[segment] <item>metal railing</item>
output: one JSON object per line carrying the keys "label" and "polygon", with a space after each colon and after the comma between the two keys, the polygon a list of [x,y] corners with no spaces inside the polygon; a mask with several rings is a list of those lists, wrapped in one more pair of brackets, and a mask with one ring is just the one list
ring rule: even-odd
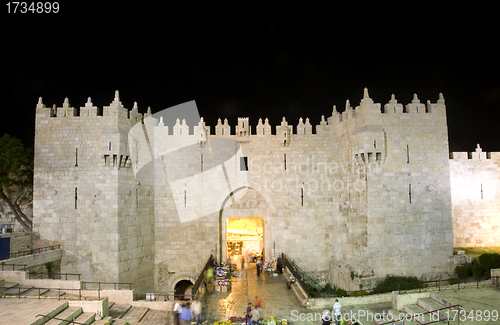
{"label": "metal railing", "polygon": [[31,279],[53,279],[64,280],[68,280],[68,277],[77,277],[79,282],[81,279],[81,274],[63,273],[57,273],[37,272],[33,272],[29,271],[28,274],[28,278]]}
{"label": "metal railing", "polygon": [[[0,287],[0,289],[4,290],[3,296],[17,296],[19,299],[24,296],[29,296],[25,293],[30,290],[31,292],[30,296],[36,296],[40,299],[47,296],[46,293],[50,291],[56,293],[57,293],[57,300],[73,299],[78,297],[78,300],[82,300],[82,297],[87,299],[95,297],[97,300],[101,300],[101,290],[97,289],[81,289],[83,288],[75,289],[58,288],[38,287],[18,286],[20,285],[12,287]],[[18,291],[15,293],[11,293],[5,292],[8,290],[13,291]],[[33,294],[34,290],[39,292],[37,294]],[[87,293],[91,293],[95,291],[95,294],[85,294]]]}
{"label": "metal railing", "polygon": [[194,296],[197,292],[199,288],[199,287],[204,280],[205,278],[205,273],[208,269],[210,267],[214,264],[214,256],[212,255],[210,255],[204,267],[195,283],[192,288],[192,293]]}
{"label": "metal railing", "polygon": [[105,289],[106,286],[112,286],[114,290],[120,290],[119,286],[126,286],[130,287],[127,289],[132,290],[132,287],[133,283],[129,283],[109,282],[89,282],[84,281],[82,284],[83,289],[87,289],[88,286],[92,287],[93,285],[97,285],[97,288],[93,289],[94,290],[101,290]]}
{"label": "metal railing", "polygon": [[303,277],[301,273],[302,272],[299,272],[294,264],[292,264],[287,255],[283,254],[282,253],[283,259],[283,261],[286,267],[292,274],[299,283],[302,288],[309,298],[311,297],[310,292],[310,286],[307,282]]}
{"label": "metal railing", "polygon": [[142,294],[134,294],[134,300],[142,300],[145,296],[145,300],[154,301],[162,301],[183,300],[191,300],[195,299],[196,295],[197,294],[179,294],[169,293],[171,294],[165,293],[147,293],[146,295]]}
{"label": "metal railing", "polygon": [[15,258],[27,256],[55,250],[60,249],[61,249],[61,245],[52,245],[54,246],[49,246],[38,248],[27,250],[16,252],[11,252],[10,254],[10,258]]}
{"label": "metal railing", "polygon": [[2,263],[4,262],[0,263],[2,272],[3,271],[8,271],[13,270],[11,271],[16,271],[16,267],[22,267],[21,269],[17,269],[17,271],[26,271],[27,265],[25,264],[12,264]]}
{"label": "metal railing", "polygon": [[62,321],[61,324],[68,325],[73,324],[82,325],[86,325],[88,324],[84,323],[77,322],[73,320],[72,321],[58,318],[53,316],[47,315],[39,314],[35,316],[38,317],[43,317],[43,324],[47,324],[45,323],[53,319],[57,320]]}

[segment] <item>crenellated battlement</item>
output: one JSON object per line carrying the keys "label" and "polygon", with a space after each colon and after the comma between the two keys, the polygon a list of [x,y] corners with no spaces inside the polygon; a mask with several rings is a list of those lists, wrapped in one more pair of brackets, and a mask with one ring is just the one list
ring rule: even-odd
{"label": "crenellated battlement", "polygon": [[428,99],[426,104],[420,102],[417,94],[414,94],[413,101],[405,105],[397,101],[393,93],[389,102],[382,107],[380,103],[374,103],[372,99],[369,97],[367,88],[365,88],[363,98],[360,103],[360,105],[354,108],[351,105],[349,100],[346,100],[345,110],[342,112],[338,112],[334,104],[333,109],[332,116],[329,120],[329,124],[348,121],[354,119],[358,116],[363,116],[365,119],[378,118],[380,114],[382,116],[400,115],[413,116],[410,118],[414,118],[418,115],[435,114],[445,115],[445,101],[442,93],[439,94],[439,98],[436,103],[432,103]]}
{"label": "crenellated battlement", "polygon": [[[274,127],[274,135],[286,138],[295,135],[308,135],[326,133],[339,123],[350,121],[355,121],[359,123],[374,124],[369,121],[377,121],[381,118],[389,118],[389,116],[400,116],[414,118],[431,114],[439,114],[445,117],[445,101],[442,93],[439,94],[439,98],[436,103],[432,103],[428,100],[426,104],[420,102],[418,95],[414,94],[413,100],[405,105],[397,101],[393,93],[388,103],[383,106],[379,103],[375,103],[369,96],[367,87],[365,88],[363,97],[358,106],[352,107],[349,100],[346,100],[345,109],[340,113],[334,104],[332,114],[328,119],[323,115],[319,124],[313,129],[308,117],[304,120],[301,116],[295,127],[283,118],[280,124]],[[120,100],[118,89],[113,100],[109,105],[101,108],[94,105],[89,97],[83,107],[72,107],[66,97],[61,107],[45,107],[40,96],[37,106],[37,119],[49,119],[100,118],[108,118],[115,119],[119,123],[125,123],[131,126],[151,116],[151,108],[144,114],[139,113],[136,101],[132,109],[127,109]],[[239,117],[234,129],[225,118],[223,123],[220,118],[214,128],[214,133],[210,132],[210,126],[205,126],[208,130],[207,135],[248,137],[253,136],[268,136],[273,135],[273,131],[268,119],[259,118],[257,125],[253,129],[249,117]],[[167,128],[161,133],[167,136],[185,136],[194,135],[198,125],[187,125],[185,120],[176,119],[176,124],[169,128],[162,119],[151,118],[149,122],[153,126]]]}
{"label": "crenellated battlement", "polygon": [[474,152],[451,152],[450,155],[450,160],[457,161],[481,161],[496,160],[500,160],[500,153],[498,152],[484,152],[478,143],[477,146]]}
{"label": "crenellated battlement", "polygon": [[138,110],[137,102],[135,102],[133,108],[130,110],[124,107],[119,98],[119,93],[117,89],[114,99],[109,105],[102,108],[93,105],[90,96],[84,106],[80,107],[72,107],[69,102],[69,98],[65,98],[62,107],[56,107],[55,103],[52,107],[46,107],[42,100],[42,97],[39,98],[36,108],[37,119],[51,118],[58,119],[85,118],[103,118],[107,117],[116,118],[122,121],[129,121],[134,124],[151,115],[151,110],[149,107],[147,112],[143,114],[139,113]]}

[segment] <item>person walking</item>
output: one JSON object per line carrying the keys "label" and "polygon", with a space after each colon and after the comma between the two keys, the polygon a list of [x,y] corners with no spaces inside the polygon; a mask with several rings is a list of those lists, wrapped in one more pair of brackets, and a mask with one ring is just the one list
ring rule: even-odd
{"label": "person walking", "polygon": [[197,325],[202,325],[202,304],[200,300],[194,300],[191,305],[191,309]]}
{"label": "person walking", "polygon": [[249,301],[246,313],[246,324],[249,325],[253,325],[252,316],[252,308],[251,310],[252,303],[250,302]]}
{"label": "person walking", "polygon": [[341,323],[341,305],[338,300],[339,299],[335,299],[335,302],[333,306],[333,312],[335,321],[335,325],[340,325]]}
{"label": "person walking", "polygon": [[174,311],[173,315],[174,321],[174,325],[179,325],[179,315],[182,310],[182,306],[180,301],[177,300],[175,303],[173,311]]}
{"label": "person walking", "polygon": [[190,303],[188,302],[186,302],[181,311],[179,315],[179,324],[182,325],[189,325],[190,322],[192,318],[192,312],[190,308]]}

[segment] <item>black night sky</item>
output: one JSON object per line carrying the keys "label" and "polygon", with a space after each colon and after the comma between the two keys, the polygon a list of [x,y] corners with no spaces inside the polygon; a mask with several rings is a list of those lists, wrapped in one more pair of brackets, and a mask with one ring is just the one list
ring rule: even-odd
{"label": "black night sky", "polygon": [[499,28],[495,27],[495,22],[483,17],[472,20],[436,12],[410,17],[407,13],[367,13],[328,11],[316,7],[312,14],[304,12],[253,15],[242,11],[221,11],[216,15],[205,13],[194,15],[187,11],[170,10],[159,13],[152,9],[130,7],[97,11],[63,7],[61,3],[61,12],[54,14],[3,14],[1,36],[1,102],[3,106],[0,133],[8,133],[19,138],[27,145],[33,145],[36,100],[41,96],[45,105],[61,107],[66,96],[73,107],[84,106],[88,96],[97,107],[107,106],[113,99],[115,90],[119,90],[122,103],[130,109],[137,100],[140,112],[145,112],[149,105],[154,112],[195,99],[199,110],[208,125],[215,126],[218,118],[227,118],[233,127],[239,116],[248,116],[254,128],[259,117],[268,118],[274,129],[285,115],[289,124],[297,125],[299,117],[309,117],[313,125],[319,124],[321,115],[331,116],[333,104],[342,112],[348,98],[354,107],[359,104],[366,86],[373,101],[385,105],[393,92],[400,103],[408,104],[416,93],[422,102],[436,102],[441,91],[444,95],[447,107],[450,151],[474,151],[478,142],[485,151],[500,151],[499,131],[500,113],[500,57],[498,53]]}

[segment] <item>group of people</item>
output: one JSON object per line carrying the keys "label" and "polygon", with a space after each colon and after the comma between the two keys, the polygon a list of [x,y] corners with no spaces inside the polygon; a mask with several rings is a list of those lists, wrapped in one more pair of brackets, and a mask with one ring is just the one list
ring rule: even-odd
{"label": "group of people", "polygon": [[202,304],[200,300],[195,300],[191,302],[181,301],[176,301],[174,308],[174,325],[189,325],[193,319],[195,320],[197,325],[202,325]]}
{"label": "group of people", "polygon": [[[331,325],[333,320],[335,325],[340,325],[341,323],[341,305],[338,300],[339,299],[335,299],[335,303],[334,303],[332,312],[325,310],[322,317],[322,325]],[[333,319],[332,317],[331,315],[333,315]]]}
{"label": "group of people", "polygon": [[[262,309],[260,300],[255,300],[253,303],[249,301],[246,313],[246,321],[247,325],[259,325],[261,321],[263,318],[263,311]],[[255,307],[252,311],[252,305]]]}

